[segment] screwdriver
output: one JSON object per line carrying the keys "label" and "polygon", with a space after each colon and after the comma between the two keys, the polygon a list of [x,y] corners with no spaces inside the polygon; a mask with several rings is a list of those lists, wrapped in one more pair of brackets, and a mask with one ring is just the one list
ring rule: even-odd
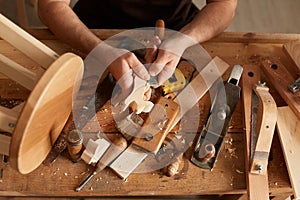
{"label": "screwdriver", "polygon": [[77,192],[81,191],[81,190],[95,175],[101,171],[113,161],[120,153],[124,151],[127,146],[127,140],[120,134],[116,134],[111,140],[112,143],[108,149],[102,157],[97,163],[93,170],[93,171],[79,186],[74,190]]}

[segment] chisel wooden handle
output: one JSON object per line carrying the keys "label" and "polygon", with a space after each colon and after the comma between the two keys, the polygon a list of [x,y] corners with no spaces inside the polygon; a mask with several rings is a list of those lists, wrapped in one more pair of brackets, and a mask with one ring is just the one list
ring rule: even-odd
{"label": "chisel wooden handle", "polygon": [[155,28],[155,35],[157,35],[161,41],[162,40],[163,40],[165,32],[165,24],[163,20],[161,19],[160,19],[156,21]]}

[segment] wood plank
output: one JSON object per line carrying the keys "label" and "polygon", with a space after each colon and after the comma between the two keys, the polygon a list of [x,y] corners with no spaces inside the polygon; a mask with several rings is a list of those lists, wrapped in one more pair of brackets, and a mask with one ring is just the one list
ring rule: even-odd
{"label": "wood plank", "polygon": [[28,89],[31,90],[34,88],[36,81],[37,78],[35,73],[32,72],[26,68],[23,67],[17,63],[10,59],[0,54],[0,65],[1,63],[0,73],[2,73],[9,77],[11,79],[15,81],[23,86]]}
{"label": "wood plank", "polygon": [[243,65],[244,69],[242,79],[242,97],[243,101],[244,121],[244,129],[246,145],[245,156],[245,170],[247,181],[247,185],[248,195],[249,199],[254,200],[258,199],[261,200],[265,200],[269,199],[268,175],[266,174],[259,175],[250,173],[250,160],[251,138],[251,119],[252,91],[253,85],[258,83],[260,79],[260,71],[258,65]]}
{"label": "wood plank", "polygon": [[56,53],[51,49],[32,36],[15,24],[9,20],[1,14],[0,15],[0,37],[14,46],[28,56],[39,64],[45,69],[47,69],[58,57],[57,53]]}
{"label": "wood plank", "polygon": [[288,72],[287,68],[277,59],[272,57],[271,59],[271,57],[264,60],[263,60],[262,64],[262,68],[267,76],[268,76],[269,80],[274,87],[281,96],[290,107],[299,119],[300,119],[300,92],[294,93],[291,92],[288,88],[289,85],[295,81],[295,80],[292,75]]}
{"label": "wood plank", "polygon": [[0,106],[0,130],[5,131],[11,133],[12,133],[17,122],[18,118],[20,114],[20,112],[10,109]]}
{"label": "wood plank", "polygon": [[[267,173],[267,169],[269,157],[270,152],[277,119],[277,107],[275,102],[272,96],[269,92],[269,88],[265,86],[255,85],[254,90],[259,99],[258,105],[258,110],[256,118],[256,128],[257,140],[254,149],[252,161],[250,171],[259,175]],[[260,166],[261,169],[257,170],[257,166]]]}
{"label": "wood plank", "polygon": [[[300,42],[298,41],[291,41],[283,45],[283,48],[284,50],[287,54],[293,61],[298,68],[300,73]],[[300,74],[299,75],[300,77]]]}
{"label": "wood plank", "polygon": [[300,128],[300,121],[295,115],[289,107],[278,107],[278,116],[277,127],[280,140],[283,151],[290,179],[294,192],[294,199],[300,199],[300,170],[299,166],[300,150],[300,136],[299,132]]}
{"label": "wood plank", "polygon": [[0,134],[0,156],[1,154],[3,155],[7,155],[8,157],[9,153],[10,145],[11,141],[11,137],[6,135]]}

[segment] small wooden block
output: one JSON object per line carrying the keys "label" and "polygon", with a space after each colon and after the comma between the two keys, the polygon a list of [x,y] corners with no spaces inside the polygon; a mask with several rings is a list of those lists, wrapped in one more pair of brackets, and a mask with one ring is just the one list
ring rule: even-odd
{"label": "small wooden block", "polygon": [[294,93],[291,92],[288,88],[289,85],[295,81],[295,80],[291,75],[286,68],[278,59],[272,58],[267,58],[269,59],[265,59],[262,63],[262,68],[277,91],[289,106],[294,112],[298,118],[299,120],[300,118],[300,92]]}
{"label": "small wooden block", "polygon": [[11,141],[11,137],[6,135],[0,134],[0,155],[7,155],[8,157],[9,153],[9,150]]}
{"label": "small wooden block", "polygon": [[300,121],[295,115],[289,107],[278,107],[278,114],[277,127],[278,133],[281,143],[290,179],[294,192],[294,199],[300,199],[300,170],[299,166],[300,150],[300,136],[299,132],[300,128]]}
{"label": "small wooden block", "polygon": [[83,153],[81,157],[87,164],[97,163],[98,161],[103,155],[108,148],[109,148],[110,144],[109,142],[104,139],[98,139],[95,141],[91,139],[89,139],[88,144],[87,142],[86,148]]}
{"label": "small wooden block", "polygon": [[155,104],[148,117],[145,121],[140,131],[134,139],[132,143],[133,144],[149,152],[156,154],[160,148],[165,138],[169,132],[170,128],[179,112],[179,107],[177,103],[170,99],[165,98],[161,96],[156,104]]}

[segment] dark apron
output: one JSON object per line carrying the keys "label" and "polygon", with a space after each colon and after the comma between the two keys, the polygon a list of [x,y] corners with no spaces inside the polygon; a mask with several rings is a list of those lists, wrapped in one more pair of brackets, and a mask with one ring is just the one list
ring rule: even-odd
{"label": "dark apron", "polygon": [[157,19],[163,19],[165,22],[166,28],[178,30],[193,19],[194,15],[199,11],[190,0],[79,0],[73,8],[78,17],[90,28],[122,29],[126,29],[146,27],[153,27]]}

